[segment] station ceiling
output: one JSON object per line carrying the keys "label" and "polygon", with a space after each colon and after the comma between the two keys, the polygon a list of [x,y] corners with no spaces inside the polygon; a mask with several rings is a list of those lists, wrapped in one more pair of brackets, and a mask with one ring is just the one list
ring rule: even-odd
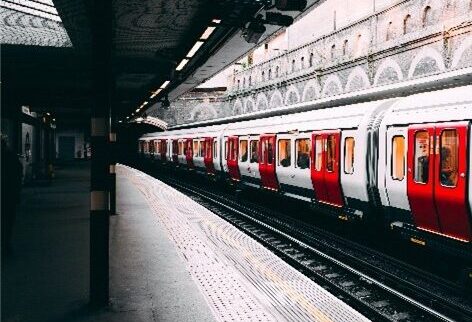
{"label": "station ceiling", "polygon": [[[114,108],[118,119],[126,117],[145,101],[154,102],[148,97],[167,80],[172,81],[163,93],[168,92],[170,100],[194,87],[252,49],[255,44],[248,44],[239,34],[240,27],[261,10],[261,1],[232,0],[113,0],[113,47],[112,66],[116,87],[114,98]],[[3,106],[17,108],[22,105],[27,105],[34,111],[53,113],[59,122],[88,122],[93,94],[92,34],[93,0],[1,0],[0,28],[4,29],[1,52]],[[209,25],[217,28],[182,71],[176,72],[175,68],[186,55]],[[275,33],[281,27],[269,26],[263,38]],[[39,4],[47,9],[30,10],[29,3]],[[323,1],[309,0],[307,8]],[[293,17],[300,12],[290,12]],[[221,20],[217,25],[214,19]],[[57,9],[49,10],[47,6]],[[154,100],[161,98],[157,95]]]}

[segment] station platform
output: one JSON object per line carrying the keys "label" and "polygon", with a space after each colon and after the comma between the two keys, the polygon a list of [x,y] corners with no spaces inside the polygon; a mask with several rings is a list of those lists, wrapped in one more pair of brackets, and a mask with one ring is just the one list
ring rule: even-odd
{"label": "station platform", "polygon": [[367,319],[284,262],[261,245],[219,217],[182,194],[149,176],[126,166],[117,166],[117,214],[110,219],[110,307],[93,312],[88,308],[89,276],[89,163],[82,162],[57,170],[57,177],[51,186],[25,188],[13,235],[13,254],[2,262],[2,321],[351,321],[366,321]]}

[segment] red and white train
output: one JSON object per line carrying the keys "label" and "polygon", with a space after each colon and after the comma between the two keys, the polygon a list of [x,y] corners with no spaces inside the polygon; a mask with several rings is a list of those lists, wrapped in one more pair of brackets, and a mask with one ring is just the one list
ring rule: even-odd
{"label": "red and white train", "polygon": [[[233,123],[147,134],[140,139],[139,150],[143,155],[187,169],[195,170],[213,176],[220,176],[240,185],[269,190],[308,202],[320,210],[344,220],[357,219],[373,219],[384,223],[414,243],[439,249],[470,258],[472,247],[472,193],[472,176],[469,168],[472,163],[471,133],[472,107],[472,85],[395,98]],[[309,107],[312,102],[298,104],[298,107]]]}

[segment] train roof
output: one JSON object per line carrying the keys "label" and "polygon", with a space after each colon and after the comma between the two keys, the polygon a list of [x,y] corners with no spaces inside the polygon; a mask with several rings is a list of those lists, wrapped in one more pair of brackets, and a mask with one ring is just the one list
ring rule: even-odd
{"label": "train roof", "polygon": [[419,123],[426,123],[444,121],[452,121],[472,119],[472,85],[439,90],[412,95],[401,99],[394,104],[385,116],[383,120],[384,125],[408,124]]}

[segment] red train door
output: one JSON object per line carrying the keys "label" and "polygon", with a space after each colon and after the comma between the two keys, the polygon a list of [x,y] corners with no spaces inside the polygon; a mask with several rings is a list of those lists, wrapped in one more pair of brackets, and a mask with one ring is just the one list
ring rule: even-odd
{"label": "red train door", "polygon": [[411,209],[416,225],[421,228],[463,240],[472,241],[472,234],[468,206],[467,168],[468,128],[468,122],[456,122],[454,123],[447,123],[420,125],[414,125],[409,127],[408,135],[409,139],[408,160],[408,197]]}
{"label": "red train door", "polygon": [[231,179],[239,181],[240,179],[240,174],[238,164],[238,147],[239,141],[238,137],[234,136],[232,137],[228,137],[228,156],[227,161],[229,176],[230,174]]}
{"label": "red train door", "polygon": [[340,168],[340,144],[341,130],[336,130],[334,131],[317,131],[312,133],[312,156],[313,160],[311,168],[311,175],[313,187],[315,191],[315,195],[318,201],[342,208],[344,204],[339,172]]}
{"label": "red train door", "polygon": [[186,159],[188,167],[192,169],[194,168],[193,159],[193,140],[191,139],[186,139],[185,143],[186,147],[186,151],[185,149],[186,155]]}
{"label": "red train door", "polygon": [[176,139],[172,140],[172,160],[174,163],[178,163],[178,140],[174,140]]}
{"label": "red train door", "polygon": [[204,139],[203,143],[204,159],[204,163],[208,174],[215,174],[215,170],[213,162],[213,143],[214,139],[211,137],[209,137]]}
{"label": "red train door", "polygon": [[441,232],[433,198],[434,192],[434,132],[434,126],[428,125],[414,125],[408,127],[407,177],[407,193],[414,221],[417,227],[437,232]]}
{"label": "red train door", "polygon": [[260,157],[259,160],[259,171],[261,178],[261,183],[263,187],[274,190],[278,190],[279,188],[278,182],[276,177],[275,160],[275,149],[276,135],[260,135],[259,153]]}
{"label": "red train door", "polygon": [[467,177],[468,170],[467,165],[467,153],[469,144],[468,139],[469,122],[457,122],[455,123],[445,123],[437,125],[435,131],[437,141],[436,146],[435,187],[435,202],[441,228],[443,234],[468,241],[472,240],[471,224],[468,210]]}

